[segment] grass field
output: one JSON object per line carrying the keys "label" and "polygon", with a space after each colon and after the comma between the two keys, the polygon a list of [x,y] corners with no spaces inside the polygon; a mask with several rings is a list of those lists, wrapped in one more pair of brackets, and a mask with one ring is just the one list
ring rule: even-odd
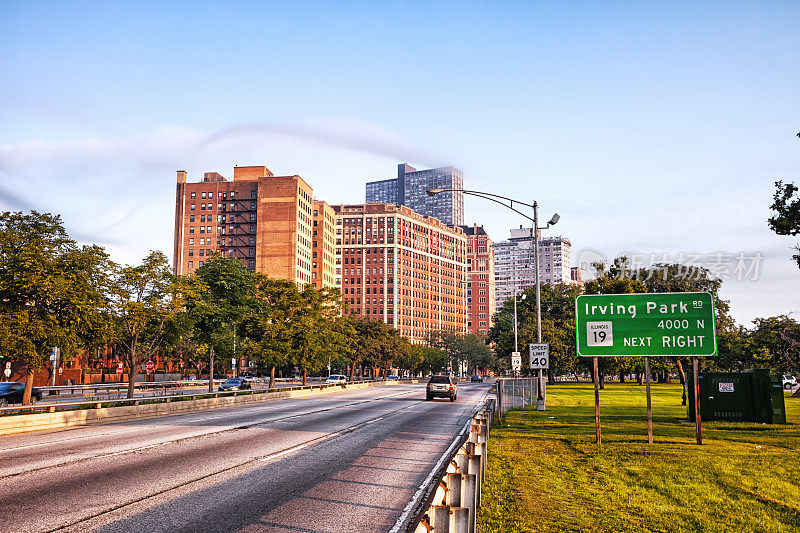
{"label": "grass field", "polygon": [[519,410],[508,413],[503,423],[494,426],[489,443],[489,455],[482,507],[478,515],[478,532],[567,531],[800,531],[800,399],[786,399],[788,425],[764,425],[757,423],[704,422],[703,428],[704,445],[695,445],[694,424],[687,423],[679,385],[653,385],[652,394],[655,444],[647,444],[644,387],[633,384],[607,384],[601,395],[602,445],[595,445],[593,384],[568,383],[548,387],[548,411]]}

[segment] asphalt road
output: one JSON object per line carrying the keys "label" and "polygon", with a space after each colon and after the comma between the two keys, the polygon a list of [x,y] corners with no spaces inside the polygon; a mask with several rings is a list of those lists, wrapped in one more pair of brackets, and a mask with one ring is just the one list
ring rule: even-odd
{"label": "asphalt road", "polygon": [[436,462],[487,395],[489,384],[462,384],[455,404],[446,400],[424,401],[424,385],[397,384],[314,397],[69,429],[0,437],[0,531],[194,532],[199,531],[292,532],[389,531]]}

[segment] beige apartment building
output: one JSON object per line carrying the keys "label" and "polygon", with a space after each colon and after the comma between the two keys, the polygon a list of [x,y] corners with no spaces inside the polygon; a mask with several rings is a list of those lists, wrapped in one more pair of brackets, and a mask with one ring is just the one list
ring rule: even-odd
{"label": "beige apartment building", "polygon": [[335,286],[335,210],[324,201],[313,200],[312,256],[312,280],[316,289]]}
{"label": "beige apartment building", "polygon": [[415,343],[424,343],[428,331],[447,330],[467,334],[467,266],[466,257],[467,239],[461,227],[449,227],[435,218],[423,216],[406,207],[383,203],[371,204],[335,205],[336,243],[336,284],[341,287],[343,298],[349,313],[381,320],[399,330],[400,334]]}

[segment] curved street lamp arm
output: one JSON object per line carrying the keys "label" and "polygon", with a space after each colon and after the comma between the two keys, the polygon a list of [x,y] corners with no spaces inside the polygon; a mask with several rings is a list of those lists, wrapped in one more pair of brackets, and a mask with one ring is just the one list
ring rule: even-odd
{"label": "curved street lamp arm", "polygon": [[[526,207],[533,208],[533,205],[506,197],[501,195],[480,191],[460,189],[446,188],[448,189],[429,189],[428,194],[434,195],[443,192],[463,192],[467,194],[480,195],[497,198],[508,201],[513,205],[513,203],[517,203]],[[432,193],[431,191],[436,191]]]}
{"label": "curved street lamp arm", "polygon": [[[496,195],[488,195],[488,193],[481,193],[477,191],[462,191],[466,194],[475,196],[492,201],[501,205],[517,213],[527,219],[533,222],[534,220],[533,218],[520,211],[513,207],[513,205],[508,205],[501,201],[491,197],[492,196],[498,196]],[[508,202],[513,202],[513,200],[503,197],[499,197],[510,201]],[[516,203],[522,203],[521,201]],[[528,205],[527,203],[522,205]]]}
{"label": "curved street lamp arm", "polygon": [[[461,192],[465,194],[475,196],[495,202],[521,215],[527,219],[533,221],[534,219],[518,210],[514,206],[515,203],[528,207],[533,208],[533,205],[506,197],[501,195],[480,191],[448,188],[449,189],[430,189],[426,192],[432,196],[444,192]],[[498,199],[508,201],[510,205],[508,205]]]}

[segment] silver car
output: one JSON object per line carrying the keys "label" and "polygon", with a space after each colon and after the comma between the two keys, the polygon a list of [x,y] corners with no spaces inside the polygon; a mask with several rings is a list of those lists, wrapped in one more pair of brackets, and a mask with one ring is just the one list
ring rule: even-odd
{"label": "silver car", "polygon": [[329,385],[334,384],[338,384],[343,385],[347,383],[347,377],[343,375],[339,374],[332,374],[326,379],[325,384]]}
{"label": "silver car", "polygon": [[426,388],[426,400],[429,401],[439,397],[449,398],[452,403],[457,400],[457,385],[456,381],[453,377],[446,375],[437,375],[431,377]]}

